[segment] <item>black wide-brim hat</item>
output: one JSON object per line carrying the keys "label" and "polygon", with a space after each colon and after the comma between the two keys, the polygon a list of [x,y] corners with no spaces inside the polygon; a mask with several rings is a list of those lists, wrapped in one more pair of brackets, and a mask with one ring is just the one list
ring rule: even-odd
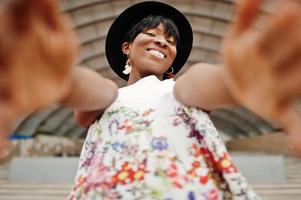
{"label": "black wide-brim hat", "polygon": [[122,45],[124,41],[124,36],[128,33],[134,22],[137,22],[142,19],[150,15],[160,15],[170,19],[174,22],[178,29],[180,37],[180,41],[177,45],[177,54],[173,63],[171,66],[174,69],[173,74],[176,74],[183,66],[187,60],[190,54],[192,46],[193,36],[192,29],[190,24],[184,15],[179,11],[173,7],[163,3],[154,1],[146,1],[134,5],[128,8],[119,15],[115,20],[111,26],[108,32],[106,40],[106,45],[105,47],[107,60],[114,71],[116,73],[125,80],[128,80],[129,75],[122,74],[127,58],[122,51]]}

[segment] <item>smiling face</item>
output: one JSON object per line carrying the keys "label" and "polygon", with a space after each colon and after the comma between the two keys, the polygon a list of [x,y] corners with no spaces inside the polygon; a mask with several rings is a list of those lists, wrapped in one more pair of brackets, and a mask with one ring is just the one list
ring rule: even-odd
{"label": "smiling face", "polygon": [[[176,25],[173,20],[159,15],[150,15],[142,19],[133,25],[125,36],[124,41],[122,48],[123,53],[127,55],[129,61],[132,68],[128,81],[128,84],[131,84],[144,77],[150,75],[155,75],[159,77],[168,70],[170,66],[172,66],[175,59],[177,55],[177,47],[180,42],[180,36],[179,31]],[[126,58],[124,64],[124,66],[126,62]]]}
{"label": "smiling face", "polygon": [[126,54],[130,54],[131,65],[133,69],[132,73],[138,73],[142,77],[153,75],[160,76],[167,71],[172,64],[176,56],[177,51],[176,46],[176,38],[167,33],[164,26],[161,22],[157,27],[144,30],[143,32],[138,34],[132,43],[126,42],[123,45],[123,52]]}

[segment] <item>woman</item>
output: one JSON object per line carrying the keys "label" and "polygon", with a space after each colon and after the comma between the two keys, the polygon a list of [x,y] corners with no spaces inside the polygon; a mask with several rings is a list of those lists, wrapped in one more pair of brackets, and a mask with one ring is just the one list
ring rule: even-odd
{"label": "woman", "polygon": [[[91,125],[82,151],[75,183],[70,199],[214,199],[259,199],[238,171],[231,160],[216,130],[206,113],[200,109],[184,106],[176,100],[173,93],[174,81],[170,80],[159,81],[158,77],[171,75],[179,71],[188,58],[192,45],[192,30],[184,15],[174,8],[165,4],[157,2],[142,2],[127,9],[115,20],[108,33],[106,44],[106,54],[109,62],[114,71],[122,78],[128,81],[128,86],[120,89],[118,97],[103,114],[101,118]],[[227,103],[233,103],[228,95],[224,95],[223,100]],[[86,113],[78,113],[79,116]]]}

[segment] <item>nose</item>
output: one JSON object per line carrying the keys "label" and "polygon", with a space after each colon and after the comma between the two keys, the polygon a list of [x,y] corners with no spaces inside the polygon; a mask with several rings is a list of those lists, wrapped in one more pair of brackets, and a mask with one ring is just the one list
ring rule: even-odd
{"label": "nose", "polygon": [[158,36],[154,39],[154,43],[162,47],[163,47],[167,45],[167,42],[165,38],[160,36]]}

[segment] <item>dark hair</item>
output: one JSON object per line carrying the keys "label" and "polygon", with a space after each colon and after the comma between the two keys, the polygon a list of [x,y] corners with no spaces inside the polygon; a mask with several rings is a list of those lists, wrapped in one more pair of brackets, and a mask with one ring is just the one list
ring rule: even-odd
{"label": "dark hair", "polygon": [[138,34],[139,34],[148,29],[151,29],[156,27],[161,23],[163,24],[165,28],[165,32],[170,38],[170,36],[175,37],[177,45],[180,41],[180,36],[179,31],[177,27],[174,22],[170,19],[160,15],[148,15],[150,16],[146,17],[139,21],[138,22],[134,22],[133,24],[124,38],[124,42],[133,42]]}

